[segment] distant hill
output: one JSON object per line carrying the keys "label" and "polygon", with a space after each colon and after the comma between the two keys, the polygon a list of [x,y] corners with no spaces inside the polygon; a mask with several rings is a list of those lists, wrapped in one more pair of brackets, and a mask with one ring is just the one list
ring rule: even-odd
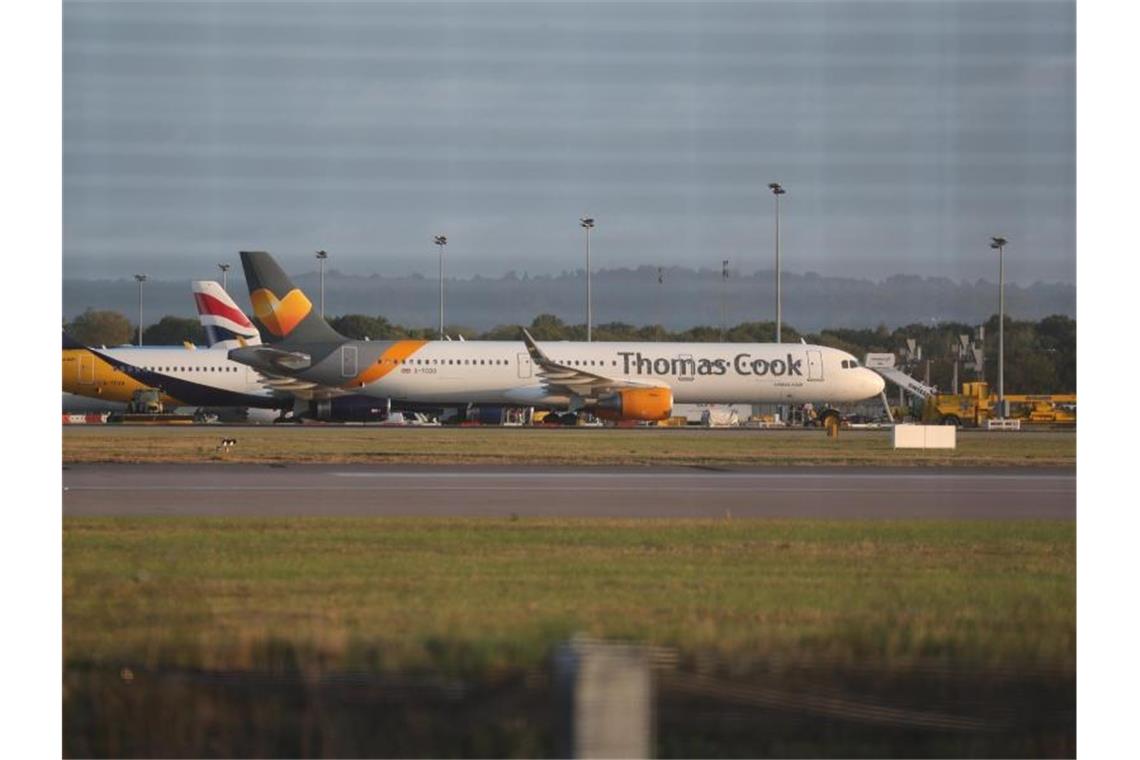
{"label": "distant hill", "polygon": [[[804,332],[829,327],[896,327],[909,324],[951,321],[979,323],[997,312],[997,284],[985,281],[968,282],[898,275],[880,281],[783,273],[784,322]],[[747,275],[735,273],[724,283],[719,271],[671,268],[664,271],[664,284],[657,284],[657,268],[598,270],[592,280],[595,324],[618,321],[634,324],[662,324],[673,331],[699,325],[720,325],[722,296],[728,324],[774,319],[774,280],[772,270]],[[553,313],[569,323],[584,323],[585,288],[582,270],[560,274],[530,277],[512,272],[496,279],[479,277],[445,281],[446,323],[484,330],[503,324],[528,324],[539,313]],[[332,270],[326,272],[326,314],[356,313],[384,316],[393,323],[428,327],[437,323],[438,280],[423,276],[393,277],[351,275]],[[89,308],[117,310],[136,320],[138,287],[133,280],[63,280],[63,318],[70,319]],[[1029,286],[1006,285],[1007,313],[1018,319],[1036,320],[1051,314],[1075,315],[1076,288],[1073,284],[1037,283]],[[188,281],[149,280],[144,286],[144,322],[150,324],[164,315],[195,316]],[[294,280],[318,303],[319,276],[313,271]],[[242,277],[229,277],[229,290],[248,311],[248,297]]]}

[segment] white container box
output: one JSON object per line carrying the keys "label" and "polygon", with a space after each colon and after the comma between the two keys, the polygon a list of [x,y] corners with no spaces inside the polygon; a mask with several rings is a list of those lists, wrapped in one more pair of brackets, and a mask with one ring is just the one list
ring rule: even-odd
{"label": "white container box", "polygon": [[956,427],[952,426],[932,425],[906,425],[895,425],[892,432],[892,444],[894,448],[923,448],[956,449]]}

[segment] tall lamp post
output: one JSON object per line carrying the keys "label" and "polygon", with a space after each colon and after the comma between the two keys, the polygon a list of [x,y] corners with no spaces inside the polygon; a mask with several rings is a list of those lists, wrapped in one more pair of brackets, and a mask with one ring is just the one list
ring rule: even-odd
{"label": "tall lamp post", "polygon": [[592,341],[592,303],[591,280],[590,237],[590,231],[595,225],[595,221],[593,218],[585,217],[580,219],[580,226],[584,228],[586,233],[586,306],[587,328],[587,342]]}
{"label": "tall lamp post", "polygon": [[223,278],[223,290],[225,291],[227,288],[227,275],[229,268],[230,270],[231,265],[227,263],[218,263],[217,267],[221,270]]}
{"label": "tall lamp post", "polygon": [[661,332],[657,334],[657,340],[661,340],[661,335],[664,331],[662,310],[664,307],[664,300],[661,295],[661,292],[664,280],[664,267],[658,265],[657,270],[658,296],[657,294],[658,312],[657,316]]}
{"label": "tall lamp post", "polygon": [[134,277],[138,284],[138,346],[142,347],[142,335],[143,331],[142,318],[142,283],[147,280],[147,275],[143,274],[135,274]]}
{"label": "tall lamp post", "polygon": [[787,192],[778,182],[771,182],[768,186],[775,198],[775,276],[776,298],[776,343],[782,342],[782,302],[781,279],[780,236],[780,196]]}
{"label": "tall lamp post", "polygon": [[444,304],[443,277],[443,256],[444,246],[448,243],[446,235],[436,235],[434,238],[434,244],[438,246],[439,254],[439,338],[442,340],[444,336]]}
{"label": "tall lamp post", "polygon": [[320,314],[323,319],[325,315],[325,285],[324,264],[328,257],[327,251],[320,250],[316,252],[315,256],[319,263],[320,273]]}
{"label": "tall lamp post", "polygon": [[726,330],[726,302],[727,290],[728,270],[729,260],[722,260],[722,282],[721,305],[721,324],[720,337],[723,342]]}
{"label": "tall lamp post", "polygon": [[1004,248],[1009,241],[1003,237],[997,236],[991,238],[990,247],[998,251],[999,255],[999,346],[998,369],[998,399],[1001,416],[1004,417]]}

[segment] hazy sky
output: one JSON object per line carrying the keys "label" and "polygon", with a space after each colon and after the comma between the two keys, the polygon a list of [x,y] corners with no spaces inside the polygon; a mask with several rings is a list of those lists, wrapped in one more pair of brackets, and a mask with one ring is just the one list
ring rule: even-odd
{"label": "hazy sky", "polygon": [[216,261],[236,262],[238,249],[275,251],[291,271],[315,268],[312,251],[327,248],[331,265],[349,272],[435,273],[434,233],[448,234],[448,273],[559,272],[584,264],[581,214],[596,216],[593,266],[682,265],[719,269],[723,257],[745,272],[772,267],[773,201],[765,184],[783,182],[783,254],[787,270],[880,278],[893,273],[995,279],[996,263],[987,238],[1006,235],[1009,279],[1074,281],[1075,273],[1075,10],[1073,2],[914,2],[530,4],[64,3],[64,277],[118,277],[142,270],[157,278],[213,276]]}

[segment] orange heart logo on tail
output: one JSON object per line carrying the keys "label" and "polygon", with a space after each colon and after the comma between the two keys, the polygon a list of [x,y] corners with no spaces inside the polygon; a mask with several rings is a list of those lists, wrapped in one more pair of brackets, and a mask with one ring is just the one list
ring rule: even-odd
{"label": "orange heart logo on tail", "polygon": [[269,289],[261,288],[250,294],[255,316],[276,336],[285,337],[311,312],[312,304],[299,289],[292,289],[284,298],[279,300]]}

